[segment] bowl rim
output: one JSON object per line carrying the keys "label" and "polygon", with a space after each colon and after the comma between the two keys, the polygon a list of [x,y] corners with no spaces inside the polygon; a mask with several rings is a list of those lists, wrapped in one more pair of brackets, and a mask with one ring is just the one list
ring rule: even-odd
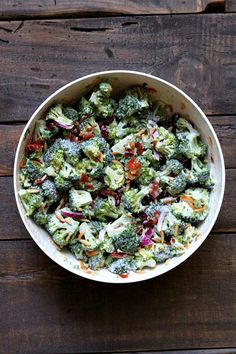
{"label": "bowl rim", "polygon": [[[23,223],[31,237],[41,250],[51,259],[56,263],[65,269],[75,274],[87,279],[103,283],[120,284],[139,282],[157,277],[175,268],[181,264],[193,254],[202,244],[210,233],[217,219],[222,205],[225,188],[225,165],[222,150],[217,136],[210,122],[201,108],[197,105],[193,99],[175,85],[165,80],[150,74],[133,70],[123,70],[111,70],[101,71],[86,75],[69,82],[58,89],[43,101],[33,113],[26,124],[22,132],[16,148],[15,156],[14,160],[13,177],[14,193],[18,211],[21,217]],[[186,252],[176,260],[174,264],[170,263],[162,271],[157,274],[153,272],[145,273],[146,276],[141,278],[124,278],[118,277],[111,280],[110,279],[106,280],[101,277],[93,277],[89,274],[82,272],[78,273],[75,269],[66,262],[60,261],[54,257],[48,249],[44,249],[42,244],[37,239],[24,219],[25,215],[22,210],[18,194],[17,182],[18,160],[21,146],[24,140],[25,134],[37,114],[43,107],[60,93],[75,84],[81,81],[84,81],[90,78],[97,77],[111,74],[128,74],[141,76],[144,78],[150,78],[158,81],[181,94],[184,98],[192,104],[201,116],[207,125],[213,137],[219,153],[221,172],[222,177],[221,182],[219,185],[220,191],[218,198],[218,202],[216,207],[214,216],[210,221],[207,230],[204,235],[201,235],[200,241],[188,253]]]}

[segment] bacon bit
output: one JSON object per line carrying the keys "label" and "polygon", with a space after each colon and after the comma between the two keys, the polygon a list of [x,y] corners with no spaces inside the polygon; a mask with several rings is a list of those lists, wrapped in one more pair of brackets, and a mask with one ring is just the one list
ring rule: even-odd
{"label": "bacon bit", "polygon": [[112,160],[112,164],[113,163],[122,167],[123,167],[123,165],[120,161],[116,160]]}
{"label": "bacon bit", "polygon": [[82,173],[80,178],[80,182],[83,183],[85,183],[89,181],[89,176],[87,174],[83,173]]}
{"label": "bacon bit", "polygon": [[98,250],[95,250],[91,251],[87,251],[86,254],[88,257],[92,257],[98,254],[100,252]]}
{"label": "bacon bit", "polygon": [[85,184],[84,188],[85,186],[85,188],[90,190],[94,190],[94,187],[92,183],[87,183],[89,184]]}
{"label": "bacon bit", "polygon": [[88,132],[84,131],[86,132],[81,132],[79,135],[82,139],[84,141],[88,140],[94,137],[95,136],[94,133],[90,132]]}
{"label": "bacon bit", "polygon": [[94,125],[86,129],[86,132],[92,132],[97,126],[98,125]]}
{"label": "bacon bit", "polygon": [[136,160],[135,157],[132,157],[127,164],[127,169],[131,171],[136,171],[140,169],[142,165],[141,164],[141,163]]}
{"label": "bacon bit", "polygon": [[94,272],[90,269],[89,268],[83,261],[80,261],[80,265],[81,271],[82,269],[85,273],[90,274],[94,274]]}
{"label": "bacon bit", "polygon": [[159,185],[158,181],[153,180],[155,181],[151,182],[150,186],[151,188],[150,194],[153,198],[157,198],[159,194]]}
{"label": "bacon bit", "polygon": [[155,93],[158,91],[156,89],[152,87],[150,87],[146,88],[147,91],[151,93]]}
{"label": "bacon bit", "polygon": [[45,143],[41,140],[35,140],[37,141],[32,141],[26,145],[26,149],[29,153],[30,152],[42,151],[44,144]]}
{"label": "bacon bit", "polygon": [[19,163],[19,168],[22,169],[25,165],[25,160],[23,159],[21,159]]}
{"label": "bacon bit", "polygon": [[84,245],[90,247],[91,245],[92,244],[88,241],[83,239],[78,240]]}
{"label": "bacon bit", "polygon": [[38,179],[37,178],[34,182],[35,185],[41,185],[48,177],[48,176],[46,173],[42,178]]}
{"label": "bacon bit", "polygon": [[119,277],[124,278],[128,278],[128,274],[127,273],[125,274],[119,274]]}
{"label": "bacon bit", "polygon": [[164,242],[165,234],[164,236],[164,232],[162,229],[160,232],[161,240],[162,245]]}
{"label": "bacon bit", "polygon": [[77,234],[77,238],[78,240],[82,239],[83,235],[84,237],[84,232],[80,232]]}
{"label": "bacon bit", "polygon": [[135,144],[136,146],[137,155],[141,155],[143,152],[143,147],[142,143],[138,142]]}
{"label": "bacon bit", "polygon": [[112,258],[117,259],[121,259],[127,257],[127,254],[116,252],[112,252],[111,255]]}

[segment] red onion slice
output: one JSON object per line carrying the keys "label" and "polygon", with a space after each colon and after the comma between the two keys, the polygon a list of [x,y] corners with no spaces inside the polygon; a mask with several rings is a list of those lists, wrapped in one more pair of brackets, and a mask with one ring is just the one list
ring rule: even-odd
{"label": "red onion slice", "polygon": [[153,150],[153,154],[156,160],[159,161],[160,159],[160,154],[155,150]]}
{"label": "red onion slice", "polygon": [[151,228],[147,228],[149,229],[144,230],[140,238],[140,245],[144,246],[148,246],[152,244],[153,243],[151,239],[152,235],[153,237],[154,230]]}
{"label": "red onion slice", "polygon": [[170,210],[166,207],[163,207],[161,211],[160,215],[158,219],[157,228],[158,232],[161,232],[162,228],[162,226],[164,219],[168,213],[169,211]]}
{"label": "red onion slice", "polygon": [[84,218],[82,214],[82,213],[75,212],[63,210],[60,211],[62,216],[66,217],[70,217],[76,220],[80,220]]}
{"label": "red onion slice", "polygon": [[75,126],[73,125],[67,125],[59,122],[55,120],[54,123],[56,125],[61,128],[62,128],[66,130],[70,130]]}

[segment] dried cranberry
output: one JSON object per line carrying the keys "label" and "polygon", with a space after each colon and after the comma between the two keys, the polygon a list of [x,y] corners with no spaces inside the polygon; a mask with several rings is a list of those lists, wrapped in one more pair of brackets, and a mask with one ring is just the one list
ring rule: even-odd
{"label": "dried cranberry", "polygon": [[142,205],[147,205],[154,201],[154,199],[150,194],[146,196],[145,196],[142,201]]}
{"label": "dried cranberry", "polygon": [[143,221],[143,226],[146,227],[152,227],[153,225],[153,221],[151,220],[147,220]]}
{"label": "dried cranberry", "polygon": [[109,137],[109,133],[107,127],[104,125],[103,124],[100,128],[101,130],[101,134],[104,139],[108,139]]}
{"label": "dried cranberry", "polygon": [[120,194],[117,193],[115,197],[115,206],[119,206],[121,202],[121,198]]}
{"label": "dried cranberry", "polygon": [[170,243],[171,239],[172,236],[170,235],[165,235],[165,237],[164,238],[166,243]]}
{"label": "dried cranberry", "polygon": [[141,211],[139,214],[139,217],[142,219],[147,219],[147,214],[145,212]]}

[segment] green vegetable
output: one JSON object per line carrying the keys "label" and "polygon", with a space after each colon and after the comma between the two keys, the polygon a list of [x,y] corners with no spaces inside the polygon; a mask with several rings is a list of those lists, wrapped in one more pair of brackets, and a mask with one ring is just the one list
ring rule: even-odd
{"label": "green vegetable", "polygon": [[92,198],[90,193],[86,191],[82,190],[76,190],[75,188],[71,188],[69,192],[69,201],[72,208],[72,209],[76,210],[80,210],[82,206],[83,207],[89,205],[91,202],[92,204]]}
{"label": "green vegetable", "polygon": [[157,130],[158,132],[158,136],[157,141],[155,145],[155,150],[161,154],[166,158],[169,159],[173,157],[177,150],[177,143],[176,138],[174,134],[169,132],[168,130],[163,127],[159,127]]}
{"label": "green vegetable", "polygon": [[121,214],[121,210],[115,206],[115,201],[113,197],[111,196],[110,196],[106,199],[97,198],[95,201],[94,210],[95,216],[98,220],[105,221],[109,218],[117,219]]}
{"label": "green vegetable", "polygon": [[125,182],[125,175],[123,167],[119,164],[114,163],[111,165],[106,167],[104,171],[105,173],[104,181],[107,186],[113,190],[115,190],[121,187]]}
{"label": "green vegetable", "polygon": [[139,190],[135,188],[133,188],[126,192],[124,192],[124,205],[126,209],[134,213],[137,213],[145,209],[145,206],[142,205],[142,201],[145,196],[148,195],[148,194],[150,190],[149,186],[141,186],[143,187]]}
{"label": "green vegetable", "polygon": [[43,202],[43,198],[41,194],[40,193],[39,189],[34,188],[31,189],[20,189],[19,191],[19,195],[27,216],[31,216],[36,210],[42,206]]}
{"label": "green vegetable", "polygon": [[128,225],[124,231],[114,238],[114,235],[113,237],[113,241],[116,248],[119,251],[130,254],[134,254],[136,252],[140,241],[138,237],[137,238],[136,230],[133,225]]}

